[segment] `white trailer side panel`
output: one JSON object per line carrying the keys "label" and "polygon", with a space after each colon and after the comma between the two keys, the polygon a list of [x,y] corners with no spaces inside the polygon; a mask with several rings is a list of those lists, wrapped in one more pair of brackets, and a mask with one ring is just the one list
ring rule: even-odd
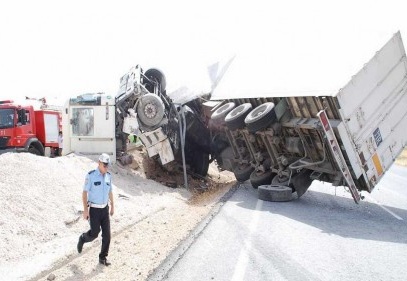
{"label": "white trailer side panel", "polygon": [[357,161],[351,157],[351,165],[355,172],[361,170],[366,180],[372,189],[392,163],[405,145],[407,140],[407,65],[406,56],[400,33],[396,33],[393,37],[352,79],[337,95],[340,112],[346,130],[340,131],[341,139],[345,140],[344,143],[353,144],[354,148],[348,154],[356,153],[358,157]]}

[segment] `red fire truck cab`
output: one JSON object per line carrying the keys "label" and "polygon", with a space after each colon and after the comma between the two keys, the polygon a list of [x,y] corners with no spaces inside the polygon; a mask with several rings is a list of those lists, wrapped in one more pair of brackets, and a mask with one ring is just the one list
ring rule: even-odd
{"label": "red fire truck cab", "polygon": [[12,100],[0,101],[0,153],[11,152],[29,152],[38,155],[45,155],[45,148],[49,147],[51,152],[54,151],[58,148],[58,134],[61,128],[61,113],[57,111],[44,109],[34,110],[34,106],[23,106],[14,104]]}

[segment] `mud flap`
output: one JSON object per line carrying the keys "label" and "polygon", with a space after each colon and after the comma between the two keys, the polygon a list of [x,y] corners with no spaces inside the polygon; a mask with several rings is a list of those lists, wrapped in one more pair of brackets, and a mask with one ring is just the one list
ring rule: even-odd
{"label": "mud flap", "polygon": [[312,172],[311,170],[303,169],[303,170],[292,178],[291,182],[297,194],[298,198],[300,197],[307,191],[313,180],[310,177],[310,176]]}

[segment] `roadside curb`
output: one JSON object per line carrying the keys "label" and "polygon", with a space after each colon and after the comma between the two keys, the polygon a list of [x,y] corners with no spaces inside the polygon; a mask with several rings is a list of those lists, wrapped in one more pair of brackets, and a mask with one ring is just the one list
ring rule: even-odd
{"label": "roadside curb", "polygon": [[162,261],[160,265],[153,270],[152,273],[147,276],[147,281],[160,281],[166,278],[168,274],[179,260],[181,259],[186,252],[194,242],[201,234],[212,220],[220,211],[223,206],[231,197],[241,185],[240,183],[236,183],[230,190],[223,195],[209,213],[190,233],[186,238],[182,240],[176,248]]}

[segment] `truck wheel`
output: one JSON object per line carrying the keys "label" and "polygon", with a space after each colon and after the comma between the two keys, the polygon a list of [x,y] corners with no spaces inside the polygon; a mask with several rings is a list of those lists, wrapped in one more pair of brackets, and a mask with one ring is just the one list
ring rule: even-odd
{"label": "truck wheel", "polygon": [[[153,81],[158,82],[156,83],[160,86],[161,92],[164,92],[166,89],[166,78],[162,71],[158,70],[160,69],[150,68],[152,69],[148,69],[144,74],[146,77]],[[153,89],[148,89],[153,85],[147,85],[149,84],[148,81],[146,87],[150,92],[154,92],[154,87],[151,88]]]}
{"label": "truck wheel", "polygon": [[138,118],[142,124],[148,127],[153,127],[158,125],[162,120],[164,116],[164,110],[165,110],[163,102],[159,96],[154,94],[146,94],[139,99],[137,103],[137,114]]}
{"label": "truck wheel", "polygon": [[262,104],[251,111],[246,117],[244,121],[247,127],[250,132],[255,132],[264,129],[269,125],[276,120],[276,115],[274,109],[274,103],[270,102],[269,102]]}
{"label": "truck wheel", "polygon": [[251,103],[244,103],[235,108],[231,111],[229,112],[225,118],[225,122],[227,126],[230,130],[234,130],[242,128],[246,125],[244,121],[246,117],[252,109],[252,107]]}
{"label": "truck wheel", "polygon": [[28,150],[29,153],[36,155],[41,156],[41,155],[40,151],[36,148],[32,146],[30,146]]}
{"label": "truck wheel", "polygon": [[270,170],[266,171],[267,172],[260,171],[256,171],[256,170],[252,172],[250,176],[250,181],[253,188],[257,189],[259,186],[269,184],[271,183],[272,178],[275,174]]}
{"label": "truck wheel", "polygon": [[230,102],[223,105],[216,110],[215,110],[211,116],[212,121],[213,120],[217,120],[224,121],[225,116],[235,107],[235,103],[234,102]]}
{"label": "truck wheel", "polygon": [[251,174],[254,170],[254,166],[253,168],[250,164],[244,164],[242,165],[238,165],[233,171],[234,174],[237,181],[242,182],[243,182],[249,179]]}
{"label": "truck wheel", "polygon": [[279,202],[290,201],[293,199],[292,190],[291,188],[286,186],[280,185],[262,185],[258,187],[258,198],[264,201]]}

